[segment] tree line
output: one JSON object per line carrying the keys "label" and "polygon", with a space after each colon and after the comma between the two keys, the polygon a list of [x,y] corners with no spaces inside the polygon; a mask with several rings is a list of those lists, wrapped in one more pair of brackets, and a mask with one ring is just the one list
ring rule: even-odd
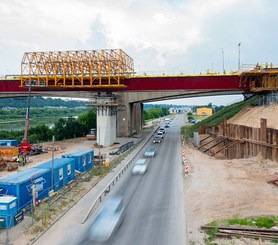
{"label": "tree line", "polygon": [[[40,117],[57,117],[62,115],[66,117],[67,116],[72,116],[77,115],[83,112],[85,108],[69,108],[71,109],[65,108],[30,108],[30,113],[32,116],[32,118]],[[0,121],[6,120],[17,119],[24,119],[26,116],[26,109],[16,109],[12,110],[0,110]]]}
{"label": "tree line", "polygon": [[[79,109],[73,110],[74,112],[79,114],[78,118],[73,118],[71,115],[67,118],[60,118],[55,122],[52,128],[42,124],[30,128],[28,132],[28,139],[30,143],[37,143],[51,141],[53,134],[56,140],[61,140],[74,138],[79,137],[84,137],[88,133],[91,128],[96,128],[96,115],[95,108],[93,107],[86,111]],[[42,108],[32,108],[31,112],[32,114],[32,118],[45,117],[50,116],[57,117],[66,116],[70,113],[68,109]],[[144,120],[151,120],[156,118],[163,117],[169,115],[169,111],[168,108],[155,107],[148,110],[144,110]],[[24,136],[24,130],[16,130],[10,131],[4,130],[0,130],[0,139],[17,139],[20,143]],[[26,109],[18,109],[16,110],[0,110],[0,119],[5,120],[7,115],[7,119],[20,117],[21,118],[25,117]],[[81,110],[84,112],[80,114]]]}
{"label": "tree line", "polygon": [[[54,127],[50,128],[45,125],[40,125],[30,128],[28,132],[28,139],[30,143],[38,143],[40,142],[51,141],[53,134],[57,140],[61,140],[73,138],[78,137],[84,137],[88,132],[92,128],[96,128],[96,114],[94,110],[90,108],[90,110],[80,115],[79,115],[77,119],[70,117],[68,119],[60,118],[54,123]],[[20,143],[23,138],[24,134],[24,130],[20,130],[16,131],[0,131],[0,139],[17,139]]]}
{"label": "tree line", "polygon": [[155,119],[157,118],[166,116],[170,114],[169,112],[169,108],[165,107],[154,107],[156,108],[147,109],[149,110],[144,110],[144,121]]}
{"label": "tree line", "polygon": [[[60,98],[55,99],[51,98],[35,97],[30,97],[30,102],[32,106],[32,108],[36,108],[57,107],[73,108],[82,107],[86,107],[88,103],[88,101],[67,100],[59,99]],[[0,108],[18,108],[16,109],[22,108],[26,108],[27,106],[27,97],[21,97],[17,98],[1,98],[0,101]]]}

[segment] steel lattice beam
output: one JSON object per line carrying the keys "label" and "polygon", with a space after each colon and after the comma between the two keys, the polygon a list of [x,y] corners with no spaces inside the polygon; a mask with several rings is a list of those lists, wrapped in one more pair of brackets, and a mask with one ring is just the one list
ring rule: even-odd
{"label": "steel lattice beam", "polygon": [[94,50],[88,51],[84,50],[80,51],[67,51],[63,52],[59,51],[53,52],[28,52],[24,53],[21,64],[21,86],[26,86],[31,80],[33,86],[44,87],[118,87],[123,86],[120,81],[134,72],[134,66],[133,59],[120,49],[104,49],[102,50]]}

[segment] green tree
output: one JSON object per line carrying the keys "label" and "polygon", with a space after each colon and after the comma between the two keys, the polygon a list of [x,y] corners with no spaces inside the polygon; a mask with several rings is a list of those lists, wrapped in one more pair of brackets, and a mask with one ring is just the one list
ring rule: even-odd
{"label": "green tree", "polygon": [[154,107],[156,108],[147,109],[149,110],[144,110],[144,120],[149,120],[154,119],[168,115],[169,115],[169,111],[168,108]]}
{"label": "green tree", "polygon": [[86,131],[87,132],[92,128],[96,128],[96,114],[94,110],[92,109],[87,112],[82,114],[78,117],[78,122],[84,126],[84,128]]}
{"label": "green tree", "polygon": [[61,140],[67,138],[65,137],[66,135],[66,120],[62,118],[61,118],[55,123],[54,124],[54,129],[53,131],[55,136],[57,140]]}
{"label": "green tree", "polygon": [[45,141],[49,141],[51,138],[53,133],[51,129],[50,129],[45,125],[38,125],[38,126],[30,128],[29,131],[29,142],[32,143],[36,143]]}

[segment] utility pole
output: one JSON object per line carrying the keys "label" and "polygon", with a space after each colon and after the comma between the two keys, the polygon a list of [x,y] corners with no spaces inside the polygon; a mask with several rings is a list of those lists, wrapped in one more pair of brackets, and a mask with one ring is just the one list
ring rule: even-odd
{"label": "utility pole", "polygon": [[240,72],[240,50],[241,42],[239,42],[238,45],[238,72]]}
{"label": "utility pole", "polygon": [[51,195],[53,194],[54,188],[54,151],[55,141],[55,137],[53,134],[52,141],[53,142],[52,149],[52,161],[51,176]]}
{"label": "utility pole", "polygon": [[9,217],[7,214],[6,219],[6,238],[5,245],[10,245],[9,230],[10,229],[8,219],[9,221]]}
{"label": "utility pole", "polygon": [[222,47],[222,62],[223,74],[225,74],[224,61],[224,51]]}
{"label": "utility pole", "polygon": [[99,172],[100,170],[101,165],[100,167],[101,162],[101,158],[100,145],[100,134],[101,136],[100,131],[100,126],[98,132],[99,132],[98,135],[99,139],[98,137],[98,141],[99,155]]}

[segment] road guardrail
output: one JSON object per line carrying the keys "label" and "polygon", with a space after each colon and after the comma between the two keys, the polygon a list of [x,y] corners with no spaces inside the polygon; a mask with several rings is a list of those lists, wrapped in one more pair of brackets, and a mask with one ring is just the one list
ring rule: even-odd
{"label": "road guardrail", "polygon": [[156,130],[152,130],[147,137],[146,137],[144,142],[137,150],[132,156],[128,162],[124,165],[110,182],[106,186],[95,199],[93,203],[83,219],[81,223],[84,224],[90,215],[90,214],[97,204],[102,202],[102,199],[109,193],[111,189],[116,183],[119,179],[130,166],[134,161],[138,154],[146,144],[153,135],[158,129],[160,127],[158,127],[154,129]]}

